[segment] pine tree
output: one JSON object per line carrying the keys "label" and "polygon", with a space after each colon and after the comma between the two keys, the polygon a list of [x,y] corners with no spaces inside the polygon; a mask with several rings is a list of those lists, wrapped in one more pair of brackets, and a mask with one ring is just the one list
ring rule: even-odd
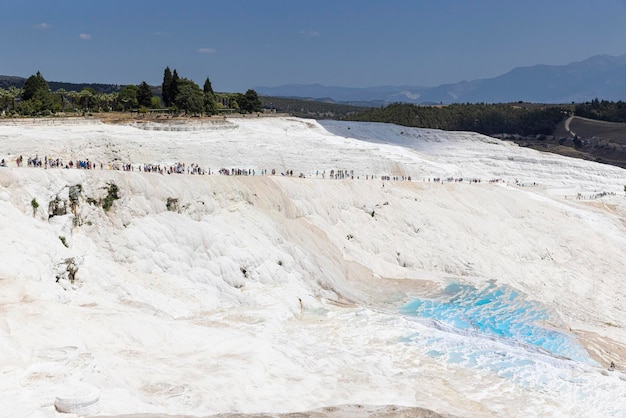
{"label": "pine tree", "polygon": [[171,83],[169,87],[168,93],[168,97],[170,100],[170,106],[177,106],[176,99],[178,95],[179,91],[179,85],[180,79],[179,77],[176,69],[173,70],[173,71]]}
{"label": "pine tree", "polygon": [[148,108],[151,106],[152,92],[150,86],[144,81],[138,86],[137,95],[137,101],[139,106]]}
{"label": "pine tree", "polygon": [[169,66],[165,68],[162,86],[162,93],[163,103],[165,107],[171,106],[173,99],[170,95],[172,82],[172,74]]}
{"label": "pine tree", "polygon": [[214,95],[214,92],[210,81],[208,77],[207,77],[204,84],[203,89],[203,91],[205,95],[211,93],[209,94]]}
{"label": "pine tree", "polygon": [[256,112],[260,112],[262,109],[262,104],[260,100],[256,91],[251,89],[248,89],[245,94],[238,99],[241,110],[245,111],[249,113]]}
{"label": "pine tree", "polygon": [[208,77],[207,77],[204,84],[203,88],[204,100],[204,110],[208,115],[212,115],[217,113],[217,105],[214,92],[210,81]]}
{"label": "pine tree", "polygon": [[40,114],[48,114],[52,110],[53,100],[48,84],[39,71],[34,75],[30,76],[26,81],[23,88],[22,95],[23,102],[20,105],[22,113],[27,114],[39,115]]}
{"label": "pine tree", "polygon": [[33,98],[37,93],[44,94],[49,94],[49,87],[47,82],[44,78],[38,70],[36,75],[32,75],[24,82],[22,98],[24,100],[29,100]]}

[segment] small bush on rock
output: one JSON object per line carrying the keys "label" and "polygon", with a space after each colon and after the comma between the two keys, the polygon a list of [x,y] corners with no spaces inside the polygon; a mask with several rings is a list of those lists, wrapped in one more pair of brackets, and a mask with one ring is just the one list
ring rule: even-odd
{"label": "small bush on rock", "polygon": [[111,182],[112,183],[108,183],[108,191],[107,195],[104,199],[102,205],[103,209],[108,212],[112,206],[114,201],[119,199],[118,193],[119,189],[117,185],[115,183]]}

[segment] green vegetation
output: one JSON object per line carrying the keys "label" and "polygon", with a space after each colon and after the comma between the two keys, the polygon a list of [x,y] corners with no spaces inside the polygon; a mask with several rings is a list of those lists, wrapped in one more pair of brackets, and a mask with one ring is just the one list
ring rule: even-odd
{"label": "green vegetation", "polygon": [[95,112],[123,111],[139,111],[146,114],[150,109],[159,109],[164,105],[171,113],[197,116],[217,114],[221,111],[258,112],[262,110],[262,105],[255,90],[248,90],[245,94],[237,93],[215,93],[207,76],[202,90],[193,80],[179,77],[175,68],[172,73],[168,67],[164,71],[163,84],[159,87],[152,87],[144,81],[137,85],[118,86],[114,85],[57,83],[48,83],[39,71],[25,80],[15,77],[0,77],[0,116],[45,116],[61,113],[90,115]]}
{"label": "green vegetation", "polygon": [[119,189],[117,185],[115,183],[111,182],[112,183],[108,183],[108,188],[107,195],[104,199],[102,203],[102,208],[106,211],[104,212],[108,212],[112,206],[114,201],[119,199],[118,193]]}
{"label": "green vegetation", "polygon": [[172,71],[167,66],[164,72],[164,76],[162,86],[162,95],[165,107],[170,107],[174,105],[174,101],[178,91],[177,86],[179,79],[176,69],[172,75]]}
{"label": "green vegetation", "polygon": [[257,94],[254,90],[248,89],[245,94],[238,94],[236,98],[239,105],[240,111],[248,113],[257,112],[262,111],[262,104]]}
{"label": "green vegetation", "polygon": [[59,238],[63,245],[67,248],[69,248],[69,244],[67,243],[66,238],[65,236],[59,236]]}
{"label": "green vegetation", "polygon": [[363,111],[368,108],[357,106],[309,100],[264,96],[260,96],[260,100],[264,108],[273,109],[280,113],[288,113],[294,116],[301,117],[319,119],[344,119],[350,116]]}
{"label": "green vegetation", "polygon": [[122,89],[118,95],[118,101],[122,103],[122,110],[127,111],[131,109],[136,108],[139,104],[137,96],[138,91],[138,87],[134,85],[127,85]]}
{"label": "green vegetation", "polygon": [[35,74],[27,79],[22,90],[21,98],[24,104],[24,110],[29,113],[48,114],[51,112],[53,107],[52,96],[50,92],[48,84],[39,71]]}
{"label": "green vegetation", "polygon": [[586,102],[575,106],[575,115],[578,116],[587,118],[612,122],[618,122],[622,123],[626,122],[626,102],[621,101],[615,102],[603,100],[601,101],[596,98],[590,102]]}
{"label": "green vegetation", "polygon": [[33,210],[33,217],[35,217],[37,209],[38,209],[39,205],[36,199],[34,197],[31,201],[31,206]]}
{"label": "green vegetation", "polygon": [[176,111],[182,112],[186,115],[213,115],[222,112],[238,112],[245,113],[260,112],[263,108],[256,92],[250,89],[244,94],[238,93],[215,93],[210,80],[207,76],[202,89],[193,81],[179,76],[176,69],[172,71],[168,66],[164,71],[163,81],[161,86],[163,102],[165,106]]}
{"label": "green vegetation", "polygon": [[192,81],[182,77],[176,84],[176,95],[174,101],[175,107],[184,112],[185,115],[198,115],[203,113],[204,107],[204,96],[202,90],[200,90],[199,86]]}
{"label": "green vegetation", "polygon": [[137,101],[139,106],[142,107],[148,108],[152,106],[152,92],[150,86],[144,81],[138,86],[137,93]]}
{"label": "green vegetation", "polygon": [[203,86],[203,95],[204,107],[207,114],[218,114],[217,102],[215,96],[215,94],[213,90],[212,85],[208,77],[207,77]]}
{"label": "green vegetation", "polygon": [[[546,137],[553,135],[556,125],[570,115],[612,122],[626,122],[626,102],[613,102],[597,99],[581,104],[554,105],[532,104],[523,102],[503,104],[453,104],[446,106],[424,106],[396,103],[377,108],[372,108],[322,101],[260,96],[251,88],[244,93],[233,93],[215,92],[208,76],[201,88],[192,80],[179,76],[177,70],[165,67],[161,86],[150,86],[144,81],[137,85],[74,84],[68,83],[48,82],[39,71],[26,79],[15,77],[0,77],[0,116],[46,116],[60,113],[90,115],[99,112],[117,111],[147,113],[154,109],[166,108],[173,114],[197,116],[236,112],[243,113],[259,112],[264,108],[307,118],[394,123],[402,126],[478,132],[488,135],[506,134],[533,137],[544,142]],[[583,149],[585,142],[576,137],[572,142],[575,148]]]}
{"label": "green vegetation", "polygon": [[369,109],[359,113],[347,116],[345,120],[394,123],[400,125],[410,127],[431,128],[456,131],[471,131],[489,135],[504,133],[512,133],[522,135],[551,135],[557,124],[570,113],[570,109],[565,106],[547,105],[546,106],[517,104],[455,104],[447,106],[420,106],[409,104],[394,104],[381,108]]}

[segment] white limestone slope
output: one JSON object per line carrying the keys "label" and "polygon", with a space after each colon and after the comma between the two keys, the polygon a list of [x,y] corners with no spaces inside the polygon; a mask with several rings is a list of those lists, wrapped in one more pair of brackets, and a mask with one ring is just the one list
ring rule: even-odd
{"label": "white limestone slope", "polygon": [[[54,416],[54,398],[69,386],[98,388],[102,414],[158,413],[205,415],[228,412],[288,412],[346,403],[389,404],[426,407],[440,413],[464,416],[623,416],[626,412],[624,287],[626,264],[626,172],[619,168],[532,151],[473,133],[413,129],[391,125],[278,118],[230,119],[228,127],[174,133],[100,124],[16,125],[0,124],[0,157],[9,159],[9,168],[0,168],[0,391],[1,416]],[[475,332],[462,333],[443,324],[400,315],[399,307],[414,297],[435,297],[452,280],[481,287],[488,283],[511,287],[554,313],[544,326],[573,336],[590,354],[590,362],[572,361]],[[56,158],[139,164],[196,163],[213,171],[221,168],[293,170],[295,176],[164,175],[134,171],[16,168],[13,159],[37,155]],[[83,187],[77,213],[48,218],[47,203],[56,196],[67,200],[69,186]],[[86,200],[103,197],[110,182],[117,184],[120,197],[108,213]],[[75,283],[55,279],[71,256],[78,266]],[[331,169],[354,171],[354,179],[329,180]],[[411,177],[411,181],[380,181],[382,175]],[[433,178],[464,178],[463,182],[434,183]],[[177,198],[179,211],[167,211],[167,200]],[[500,366],[494,356],[506,357],[512,365]],[[33,217],[32,198],[41,204]],[[606,370],[612,360],[618,370]]]}

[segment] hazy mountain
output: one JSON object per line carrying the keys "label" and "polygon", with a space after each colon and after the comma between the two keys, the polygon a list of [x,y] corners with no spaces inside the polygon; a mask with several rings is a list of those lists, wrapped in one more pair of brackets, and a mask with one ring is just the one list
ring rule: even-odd
{"label": "hazy mountain", "polygon": [[594,56],[583,61],[562,65],[538,65],[526,67],[518,67],[498,77],[440,85],[435,87],[405,86],[382,86],[367,88],[351,88],[335,86],[309,85],[287,85],[275,87],[255,87],[256,91],[262,95],[316,99],[320,97],[331,98],[336,101],[352,103],[373,102],[380,103],[403,102],[420,104],[437,103],[466,103],[485,102],[489,103],[523,101],[530,102],[563,103],[587,101],[597,98],[616,101],[626,99],[626,54],[618,57],[606,55]]}
{"label": "hazy mountain", "polygon": [[419,103],[420,95],[429,88],[416,86],[379,86],[363,88],[332,86],[325,86],[318,84],[290,84],[274,87],[256,87],[255,89],[259,94],[267,96],[296,98],[326,101],[332,100],[336,102],[342,102],[352,104],[369,103],[380,102],[380,104],[395,102],[404,102]]}
{"label": "hazy mountain", "polygon": [[21,77],[10,76],[6,76],[0,75],[0,88],[5,89],[7,89],[13,86],[18,87],[22,87],[26,79],[25,79]]}
{"label": "hazy mountain", "polygon": [[[576,62],[565,65],[538,65],[526,67],[518,67],[502,75],[492,78],[467,81],[430,87],[401,85],[396,87],[390,85],[360,88],[335,86],[325,86],[318,84],[291,84],[272,87],[254,87],[259,95],[281,97],[299,98],[329,102],[336,102],[359,105],[379,106],[387,103],[400,102],[420,104],[447,103],[470,103],[483,102],[490,103],[524,101],[529,102],[559,103],[582,102],[597,98],[614,101],[626,99],[626,54],[619,56],[597,55],[580,62]],[[121,90],[122,86],[112,84],[84,83],[70,83],[49,81],[50,88],[54,90],[61,89],[79,91],[88,86],[96,91],[107,93]],[[11,86],[22,87],[26,78],[0,75],[0,88],[6,89]]]}

